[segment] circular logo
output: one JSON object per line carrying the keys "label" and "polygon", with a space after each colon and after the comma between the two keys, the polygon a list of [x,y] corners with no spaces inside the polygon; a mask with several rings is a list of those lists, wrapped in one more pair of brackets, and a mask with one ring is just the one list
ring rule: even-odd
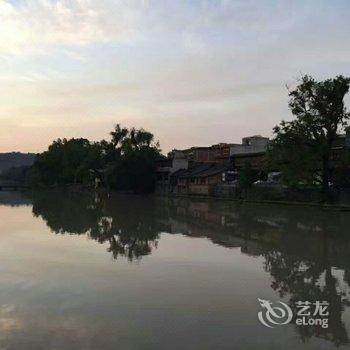
{"label": "circular logo", "polygon": [[265,326],[270,328],[274,328],[274,326],[278,326],[288,324],[292,320],[293,314],[291,308],[286,304],[280,301],[275,304],[279,305],[273,305],[272,301],[262,299],[258,299],[259,302],[263,310],[258,313],[258,317],[260,322]]}

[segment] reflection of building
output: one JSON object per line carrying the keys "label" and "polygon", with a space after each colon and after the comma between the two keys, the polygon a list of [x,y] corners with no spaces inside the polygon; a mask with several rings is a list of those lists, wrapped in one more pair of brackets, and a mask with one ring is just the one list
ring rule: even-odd
{"label": "reflection of building", "polygon": [[235,168],[240,169],[248,162],[254,170],[262,171],[266,163],[266,155],[269,139],[258,135],[250,137],[246,137],[242,139],[242,144],[236,144],[230,146],[230,157],[232,161]]}

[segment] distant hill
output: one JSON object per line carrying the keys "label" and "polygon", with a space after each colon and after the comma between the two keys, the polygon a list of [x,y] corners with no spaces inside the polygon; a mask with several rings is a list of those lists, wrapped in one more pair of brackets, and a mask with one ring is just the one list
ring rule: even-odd
{"label": "distant hill", "polygon": [[0,173],[3,171],[8,169],[12,167],[27,166],[28,166],[32,165],[35,159],[36,155],[37,154],[31,153],[10,152],[12,153],[0,153]]}

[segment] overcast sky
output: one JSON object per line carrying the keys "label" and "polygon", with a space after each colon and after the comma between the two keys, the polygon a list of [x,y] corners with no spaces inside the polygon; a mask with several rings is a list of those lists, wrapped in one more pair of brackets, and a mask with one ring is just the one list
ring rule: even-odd
{"label": "overcast sky", "polygon": [[322,79],[341,74],[350,76],[350,2],[346,0],[209,0],[204,1],[176,0],[123,0],[0,0],[0,152],[15,151],[35,152],[42,151],[56,138],[85,137],[95,140],[105,139],[115,123],[146,128],[154,133],[164,151],[195,145],[208,145],[219,142],[239,142],[242,137],[257,134],[271,136],[271,128],[282,119],[290,119],[286,84],[293,87],[297,78],[306,73]]}

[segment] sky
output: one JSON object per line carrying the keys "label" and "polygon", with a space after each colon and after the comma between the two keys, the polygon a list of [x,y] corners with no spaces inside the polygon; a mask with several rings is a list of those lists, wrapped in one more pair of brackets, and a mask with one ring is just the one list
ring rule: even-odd
{"label": "sky", "polygon": [[122,0],[0,0],[0,151],[42,152],[56,138],[86,137],[94,141],[106,139],[116,122],[126,126],[142,127],[153,132],[164,152],[177,148],[209,145],[221,142],[240,142],[242,137],[258,134],[271,137],[273,127],[283,119],[290,120],[292,116],[288,109],[288,87],[293,88],[302,74],[309,74],[318,79],[330,78],[340,74],[350,76],[350,1],[343,0]]}

